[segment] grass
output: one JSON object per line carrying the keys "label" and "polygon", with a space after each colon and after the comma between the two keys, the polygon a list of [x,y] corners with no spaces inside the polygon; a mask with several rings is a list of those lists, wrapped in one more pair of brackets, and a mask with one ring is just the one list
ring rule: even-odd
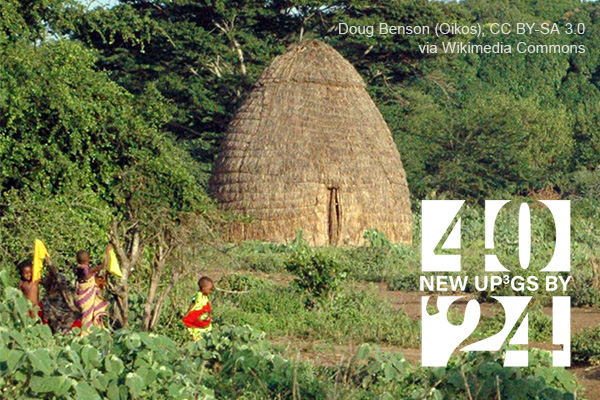
{"label": "grass", "polygon": [[418,347],[419,324],[411,319],[403,312],[397,310],[371,290],[358,283],[350,283],[307,307],[307,296],[292,285],[279,284],[266,280],[258,280],[258,285],[242,293],[218,293],[214,298],[214,322],[220,324],[249,325],[256,329],[264,331],[271,337],[282,336],[291,336],[329,340],[335,343],[357,343],[372,342],[409,347]]}

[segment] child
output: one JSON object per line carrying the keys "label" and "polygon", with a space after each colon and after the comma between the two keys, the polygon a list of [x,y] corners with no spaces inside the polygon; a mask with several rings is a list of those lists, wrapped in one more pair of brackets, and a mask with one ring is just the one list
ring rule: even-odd
{"label": "child", "polygon": [[108,258],[108,254],[111,248],[110,244],[106,249],[105,262],[93,268],[89,268],[90,256],[88,252],[84,250],[77,251],[77,261],[78,265],[75,269],[75,274],[77,278],[77,282],[75,296],[77,304],[81,310],[82,314],[81,320],[83,329],[88,329],[93,326],[99,327],[103,327],[102,317],[107,315],[107,311],[108,303],[101,297],[101,293],[96,283],[96,273],[103,269]]}
{"label": "child", "polygon": [[[21,281],[19,285],[19,289],[23,292],[24,296],[31,302],[34,307],[40,307],[39,296],[39,280],[32,281],[33,267],[33,263],[31,259],[26,259],[19,263],[17,267],[20,273]],[[29,314],[31,318],[35,318],[35,311],[30,309]],[[41,310],[38,314],[42,317]]]}
{"label": "child", "polygon": [[198,282],[199,292],[194,296],[192,304],[183,320],[184,324],[188,327],[188,330],[191,335],[193,340],[197,340],[201,338],[202,334],[211,330],[212,329],[211,320],[211,308],[209,300],[207,296],[212,292],[214,285],[213,280],[205,276],[200,278]]}

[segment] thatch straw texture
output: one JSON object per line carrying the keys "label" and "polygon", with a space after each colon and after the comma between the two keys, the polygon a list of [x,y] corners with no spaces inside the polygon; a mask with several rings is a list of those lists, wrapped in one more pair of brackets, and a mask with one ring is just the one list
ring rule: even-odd
{"label": "thatch straw texture", "polygon": [[408,187],[400,156],[385,121],[365,89],[365,84],[355,68],[329,45],[312,39],[292,46],[286,53],[275,58],[263,74],[235,117],[223,142],[211,182],[211,191],[227,210],[252,217],[251,222],[234,222],[226,230],[230,240],[255,240],[287,242],[294,238],[296,229],[302,229],[304,238],[312,245],[355,245],[363,242],[363,231],[372,228],[380,229],[393,242],[411,242],[412,220]]}

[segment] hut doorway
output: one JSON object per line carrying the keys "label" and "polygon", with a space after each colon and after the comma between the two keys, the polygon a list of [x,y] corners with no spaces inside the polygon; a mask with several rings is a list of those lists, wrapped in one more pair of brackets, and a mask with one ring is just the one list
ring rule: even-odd
{"label": "hut doorway", "polygon": [[328,219],[328,233],[329,245],[334,246],[338,244],[341,228],[341,205],[339,199],[339,192],[338,188],[334,187],[329,188],[329,196]]}

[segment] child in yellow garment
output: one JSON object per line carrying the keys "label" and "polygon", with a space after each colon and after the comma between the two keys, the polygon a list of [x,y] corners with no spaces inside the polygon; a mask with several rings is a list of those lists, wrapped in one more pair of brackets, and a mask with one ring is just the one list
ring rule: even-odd
{"label": "child in yellow garment", "polygon": [[205,276],[200,278],[198,282],[199,292],[194,296],[192,304],[183,320],[184,323],[188,328],[193,340],[197,340],[201,338],[202,334],[212,329],[211,320],[211,308],[208,296],[214,288],[214,282],[208,277]]}

